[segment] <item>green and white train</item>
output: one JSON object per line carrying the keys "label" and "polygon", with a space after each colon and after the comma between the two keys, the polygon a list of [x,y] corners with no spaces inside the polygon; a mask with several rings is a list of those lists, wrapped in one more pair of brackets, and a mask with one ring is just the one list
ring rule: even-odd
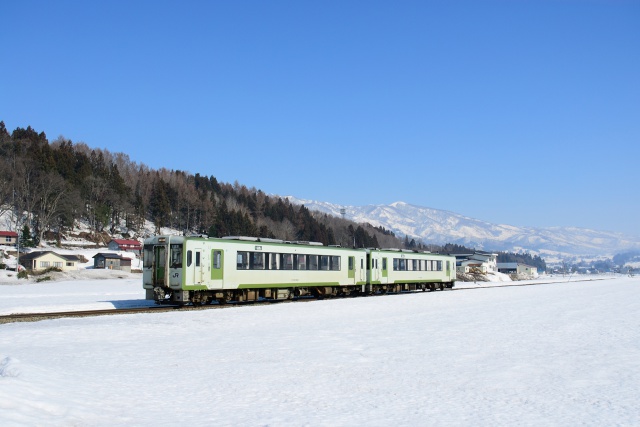
{"label": "green and white train", "polygon": [[184,304],[191,303],[195,305],[206,304],[216,301],[220,303],[235,301],[256,301],[260,299],[287,299],[307,295],[322,297],[440,289],[453,287],[455,282],[455,257],[425,252],[390,249],[353,249],[329,246],[311,242],[288,242],[272,239],[245,237],[210,238],[199,236],[166,236],[150,237],[144,241],[143,284],[147,299],[162,303]]}

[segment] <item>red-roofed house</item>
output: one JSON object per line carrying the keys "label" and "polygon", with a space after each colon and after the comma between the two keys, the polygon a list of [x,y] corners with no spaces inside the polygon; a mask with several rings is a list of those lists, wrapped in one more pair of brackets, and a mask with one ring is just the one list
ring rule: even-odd
{"label": "red-roofed house", "polygon": [[108,246],[108,250],[133,252],[140,255],[142,249],[142,245],[139,241],[133,240],[118,239],[114,239],[109,242]]}
{"label": "red-roofed house", "polygon": [[15,246],[17,245],[18,234],[16,232],[8,231],[0,231],[0,245]]}
{"label": "red-roofed house", "polygon": [[114,239],[109,242],[109,250],[114,251],[122,251],[133,252],[139,255],[142,251],[142,244],[136,240]]}

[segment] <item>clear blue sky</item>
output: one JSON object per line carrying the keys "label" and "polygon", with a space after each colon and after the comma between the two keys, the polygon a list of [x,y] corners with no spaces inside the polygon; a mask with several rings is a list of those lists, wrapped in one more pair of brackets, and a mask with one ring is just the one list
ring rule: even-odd
{"label": "clear blue sky", "polygon": [[640,1],[607,0],[399,1],[90,1],[5,1],[1,9],[0,117],[9,130],[30,125],[53,140],[61,136],[96,147],[129,154],[135,162],[206,175],[275,193],[349,205],[384,204],[399,201],[446,210],[497,223],[534,226],[575,226],[640,234]]}

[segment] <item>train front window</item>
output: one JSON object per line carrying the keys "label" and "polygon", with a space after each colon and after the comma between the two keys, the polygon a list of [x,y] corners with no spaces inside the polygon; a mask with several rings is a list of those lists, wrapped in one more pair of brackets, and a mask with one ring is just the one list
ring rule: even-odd
{"label": "train front window", "polygon": [[153,250],[154,245],[145,245],[144,248],[144,257],[143,255],[144,268],[148,268],[148,269],[152,268],[154,259]]}
{"label": "train front window", "polygon": [[176,244],[172,244],[171,247],[171,268],[182,268],[182,245]]}

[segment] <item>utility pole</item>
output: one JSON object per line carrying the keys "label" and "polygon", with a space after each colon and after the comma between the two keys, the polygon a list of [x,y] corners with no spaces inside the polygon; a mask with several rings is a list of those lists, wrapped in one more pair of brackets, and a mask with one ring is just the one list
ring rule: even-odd
{"label": "utility pole", "polygon": [[16,274],[19,273],[19,265],[20,249],[20,231],[18,228],[17,245],[16,264]]}
{"label": "utility pole", "polygon": [[20,262],[19,264],[20,252],[21,230],[22,225],[24,221],[23,220],[23,214],[19,213],[18,209],[15,209],[16,221],[16,227],[17,237],[16,246],[17,250],[16,259],[16,273],[19,273],[19,268]]}

